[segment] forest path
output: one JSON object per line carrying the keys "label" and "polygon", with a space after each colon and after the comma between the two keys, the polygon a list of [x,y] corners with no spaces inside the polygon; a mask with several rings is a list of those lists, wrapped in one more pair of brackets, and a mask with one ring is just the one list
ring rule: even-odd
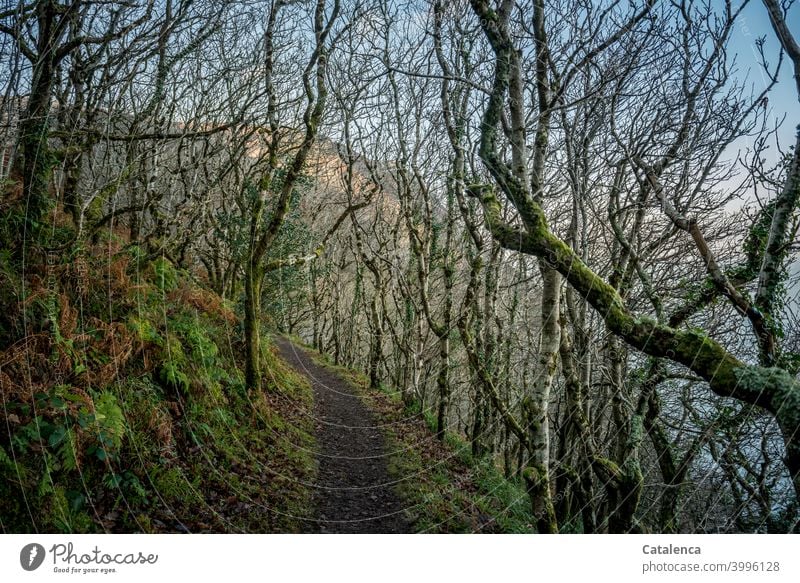
{"label": "forest path", "polygon": [[387,455],[384,438],[379,428],[375,427],[372,414],[354,391],[352,385],[332,371],[315,363],[311,356],[285,339],[276,337],[275,342],[284,360],[310,380],[313,389],[319,469],[314,496],[317,520],[309,522],[309,531],[325,533],[408,533],[414,531],[403,515],[403,505],[391,488],[391,482],[386,463]]}

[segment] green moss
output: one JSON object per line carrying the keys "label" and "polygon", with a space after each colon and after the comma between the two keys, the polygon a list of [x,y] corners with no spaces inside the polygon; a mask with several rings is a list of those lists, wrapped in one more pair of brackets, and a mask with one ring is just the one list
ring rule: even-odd
{"label": "green moss", "polygon": [[635,413],[631,419],[628,440],[628,445],[629,449],[633,450],[637,449],[642,442],[644,437],[644,419],[641,414]]}
{"label": "green moss", "polygon": [[605,474],[607,480],[619,481],[622,476],[622,472],[618,464],[607,458],[599,456],[595,456],[591,462],[596,465],[596,467]]}
{"label": "green moss", "polygon": [[641,498],[642,488],[644,481],[643,475],[640,464],[637,458],[629,455],[623,464],[622,469],[623,480],[622,481],[622,489],[624,493],[625,504],[632,515],[638,507]]}
{"label": "green moss", "polygon": [[166,468],[156,467],[150,471],[150,479],[159,495],[167,502],[175,504],[185,504],[199,501],[196,491],[182,469],[179,467]]}
{"label": "green moss", "polygon": [[770,409],[776,412],[776,416],[784,432],[800,429],[800,384],[790,373],[783,369],[774,367],[768,367],[748,366],[735,369],[736,378],[741,388],[751,393],[763,394],[768,396]]}

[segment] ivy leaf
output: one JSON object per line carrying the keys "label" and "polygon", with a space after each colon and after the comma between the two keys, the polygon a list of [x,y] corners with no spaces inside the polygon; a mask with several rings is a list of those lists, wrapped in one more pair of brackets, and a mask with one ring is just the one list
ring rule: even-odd
{"label": "ivy leaf", "polygon": [[79,412],[78,419],[78,423],[82,429],[86,429],[89,425],[95,421],[95,417],[92,413]]}
{"label": "ivy leaf", "polygon": [[67,431],[65,426],[61,425],[55,427],[53,431],[50,435],[48,440],[48,444],[52,447],[56,446],[63,441]]}
{"label": "ivy leaf", "polygon": [[51,407],[61,410],[65,408],[66,408],[66,402],[61,398],[56,396],[51,399],[50,402]]}

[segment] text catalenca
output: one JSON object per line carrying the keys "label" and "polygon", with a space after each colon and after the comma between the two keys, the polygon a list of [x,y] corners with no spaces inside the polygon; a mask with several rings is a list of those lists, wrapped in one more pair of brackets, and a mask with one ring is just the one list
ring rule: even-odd
{"label": "text catalenca", "polygon": [[74,552],[72,543],[65,544],[56,544],[51,547],[50,552],[52,555],[54,565],[59,559],[62,563],[73,564],[96,564],[100,565],[119,564],[156,564],[159,555],[151,554],[146,555],[141,552],[135,553],[118,553],[114,554],[104,553],[97,547],[86,553],[79,554]]}
{"label": "text catalenca", "polygon": [[671,544],[669,545],[661,545],[657,546],[645,545],[641,548],[644,554],[701,554],[701,550],[700,547],[694,546],[676,546]]}

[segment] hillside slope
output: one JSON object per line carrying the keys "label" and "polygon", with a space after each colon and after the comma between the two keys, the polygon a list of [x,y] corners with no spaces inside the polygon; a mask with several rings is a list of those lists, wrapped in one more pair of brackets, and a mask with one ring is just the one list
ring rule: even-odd
{"label": "hillside slope", "polygon": [[239,323],[232,307],[162,258],[147,261],[138,246],[126,246],[112,238],[83,253],[23,272],[8,253],[2,257],[0,291],[6,311],[0,318],[0,392],[4,423],[0,435],[0,530],[10,532],[299,532],[309,511],[309,487],[315,472],[313,425],[307,413],[312,401],[309,385],[270,352],[265,354],[267,377],[263,395],[247,391],[242,378]]}

